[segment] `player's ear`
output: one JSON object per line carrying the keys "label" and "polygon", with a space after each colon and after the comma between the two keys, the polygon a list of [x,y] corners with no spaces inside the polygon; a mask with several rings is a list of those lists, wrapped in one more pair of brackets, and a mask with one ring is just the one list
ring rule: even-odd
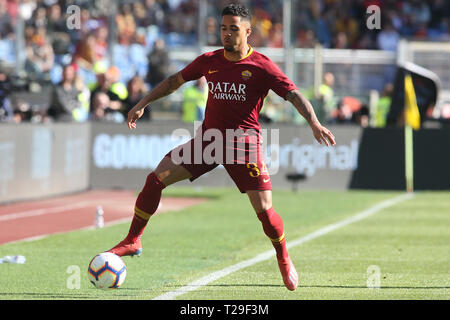
{"label": "player's ear", "polygon": [[248,38],[251,34],[252,32],[251,24],[249,22],[247,26],[246,24],[246,34]]}
{"label": "player's ear", "polygon": [[245,28],[246,35],[247,37],[250,36],[251,32],[252,32],[251,23],[249,20],[245,19],[244,19],[242,20],[241,21],[241,26],[244,30]]}

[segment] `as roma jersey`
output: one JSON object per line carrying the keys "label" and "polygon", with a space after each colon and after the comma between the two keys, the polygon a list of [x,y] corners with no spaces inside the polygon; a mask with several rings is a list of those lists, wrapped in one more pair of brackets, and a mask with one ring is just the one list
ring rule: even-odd
{"label": "as roma jersey", "polygon": [[277,65],[264,55],[250,48],[249,54],[238,62],[228,60],[224,54],[224,49],[206,53],[198,57],[181,71],[182,76],[185,81],[195,80],[205,76],[209,91],[203,127],[207,129],[213,128],[221,130],[232,129],[241,129],[245,130],[252,129],[259,131],[260,127],[258,119],[264,100],[270,89],[285,99],[287,92],[296,89],[295,84],[281,71]]}

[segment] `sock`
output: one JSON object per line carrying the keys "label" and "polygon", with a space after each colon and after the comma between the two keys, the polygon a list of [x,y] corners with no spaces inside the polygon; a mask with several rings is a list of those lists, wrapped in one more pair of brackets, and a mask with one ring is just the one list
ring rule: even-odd
{"label": "sock", "polygon": [[126,238],[128,241],[135,242],[141,237],[150,217],[154,214],[157,209],[161,199],[162,190],[166,187],[157,176],[153,172],[147,176],[146,182],[136,201],[134,210],[134,214],[128,234]]}
{"label": "sock", "polygon": [[285,238],[282,218],[280,216],[273,208],[267,210],[256,214],[258,218],[261,221],[264,232],[271,241],[276,252],[277,258],[284,260],[289,257],[286,246],[286,242]]}

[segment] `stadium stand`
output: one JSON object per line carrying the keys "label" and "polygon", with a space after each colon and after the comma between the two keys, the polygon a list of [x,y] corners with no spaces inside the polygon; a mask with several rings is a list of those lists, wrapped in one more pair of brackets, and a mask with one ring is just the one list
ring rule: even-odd
{"label": "stadium stand", "polygon": [[[28,101],[28,104],[37,105],[45,109],[49,108],[50,96],[43,100],[43,93],[48,92],[48,88],[62,81],[62,68],[68,64],[74,64],[77,74],[84,86],[91,88],[95,86],[98,74],[106,72],[112,61],[119,71],[118,81],[126,86],[133,77],[140,76],[151,89],[149,73],[153,72],[149,61],[158,39],[163,42],[168,50],[180,47],[195,48],[198,44],[199,0],[120,0],[116,1],[56,0],[21,1],[20,9],[18,0],[0,0],[0,73],[5,75],[2,83],[9,82],[10,91],[14,93],[15,99],[11,99],[15,112],[19,114],[17,101]],[[318,42],[325,48],[348,49],[397,50],[398,39],[405,38],[438,41],[450,41],[450,3],[444,0],[419,1],[415,0],[347,0],[343,1],[329,0],[293,1],[293,43],[296,48],[313,48]],[[253,13],[253,33],[250,40],[254,47],[283,48],[283,0],[248,0],[244,3],[251,8]],[[204,30],[207,47],[220,45],[219,28],[217,21],[222,7],[233,1],[225,0],[207,1],[207,16]],[[366,7],[377,4],[381,10],[381,30],[368,30],[365,26],[367,16]],[[79,10],[79,28],[67,28],[67,22],[73,12],[69,9],[75,5]],[[18,30],[23,30],[24,52],[18,52],[17,37]],[[17,65],[19,54],[25,54],[25,63],[21,73]],[[24,21],[24,26],[18,25],[19,11]],[[0,109],[5,109],[3,102],[9,94],[5,92]],[[3,116],[1,121],[12,121],[10,117]],[[169,61],[167,73],[174,68]],[[41,121],[53,120],[46,117],[40,117]],[[112,10],[114,3],[118,4],[116,10]],[[90,120],[83,116],[80,121]]]}

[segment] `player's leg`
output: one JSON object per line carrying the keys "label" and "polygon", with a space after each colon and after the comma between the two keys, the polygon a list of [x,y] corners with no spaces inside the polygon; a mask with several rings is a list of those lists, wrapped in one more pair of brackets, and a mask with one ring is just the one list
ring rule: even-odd
{"label": "player's leg", "polygon": [[298,276],[295,268],[289,256],[286,246],[286,240],[285,238],[283,221],[280,215],[273,209],[272,202],[272,190],[247,190],[246,192],[259,220],[260,220],[265,234],[271,241],[275,250],[278,263],[283,279],[285,286],[290,290],[295,290],[298,284]]}
{"label": "player's leg", "polygon": [[137,198],[135,205],[133,218],[129,230],[129,232],[125,239],[108,251],[121,256],[129,255],[133,256],[142,254],[142,247],[140,239],[147,224],[150,218],[156,211],[159,205],[161,198],[162,190],[168,186],[179,181],[187,179],[191,177],[191,173],[186,170],[183,166],[174,164],[170,157],[164,157],[155,170],[148,175],[144,186]]}

